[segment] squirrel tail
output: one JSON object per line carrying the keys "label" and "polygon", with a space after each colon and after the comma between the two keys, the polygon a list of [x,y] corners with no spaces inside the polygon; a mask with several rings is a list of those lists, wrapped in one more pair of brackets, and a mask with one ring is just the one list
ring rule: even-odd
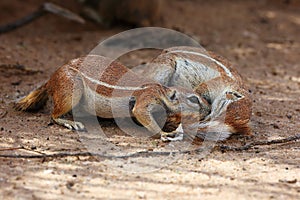
{"label": "squirrel tail", "polygon": [[46,86],[46,84],[43,85],[30,93],[25,97],[21,99],[15,103],[14,108],[19,111],[34,111],[39,109],[43,107],[48,99],[48,94]]}

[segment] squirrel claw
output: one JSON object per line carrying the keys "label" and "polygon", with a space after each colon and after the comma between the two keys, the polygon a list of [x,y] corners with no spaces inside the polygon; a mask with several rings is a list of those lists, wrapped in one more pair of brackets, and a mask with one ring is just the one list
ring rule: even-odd
{"label": "squirrel claw", "polygon": [[58,124],[63,126],[71,130],[73,130],[85,132],[87,131],[84,125],[80,122],[68,120],[66,119],[57,118],[52,120],[54,121]]}
{"label": "squirrel claw", "polygon": [[74,122],[73,126],[72,124],[72,129],[78,131],[86,132],[87,131],[84,125],[80,122]]}

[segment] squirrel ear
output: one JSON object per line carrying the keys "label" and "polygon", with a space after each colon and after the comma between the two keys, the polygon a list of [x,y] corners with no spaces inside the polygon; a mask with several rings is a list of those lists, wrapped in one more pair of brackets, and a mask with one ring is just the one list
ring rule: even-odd
{"label": "squirrel ear", "polygon": [[227,91],[226,94],[226,98],[229,100],[237,101],[238,100],[244,98],[244,95],[236,91]]}
{"label": "squirrel ear", "polygon": [[136,98],[132,96],[132,97],[129,98],[129,110],[132,111],[136,103]]}

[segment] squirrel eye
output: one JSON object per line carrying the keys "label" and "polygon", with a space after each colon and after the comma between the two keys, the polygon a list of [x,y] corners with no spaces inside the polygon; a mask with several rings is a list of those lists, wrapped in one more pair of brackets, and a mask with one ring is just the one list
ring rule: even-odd
{"label": "squirrel eye", "polygon": [[191,96],[187,98],[190,102],[197,104],[200,104],[199,98],[196,96]]}
{"label": "squirrel eye", "polygon": [[237,93],[233,93],[234,96],[238,98],[239,98],[243,97],[241,95]]}
{"label": "squirrel eye", "polygon": [[176,91],[175,89],[170,97],[170,100],[175,100],[176,98]]}
{"label": "squirrel eye", "polygon": [[228,91],[227,93],[226,91],[226,95],[228,99],[233,99],[234,97],[238,99],[242,98],[243,96],[237,92]]}

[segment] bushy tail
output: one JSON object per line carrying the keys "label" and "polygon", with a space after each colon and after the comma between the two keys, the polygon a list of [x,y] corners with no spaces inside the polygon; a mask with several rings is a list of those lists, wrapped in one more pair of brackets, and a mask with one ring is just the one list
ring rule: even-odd
{"label": "bushy tail", "polygon": [[28,94],[28,95],[17,102],[15,103],[14,108],[19,111],[32,111],[37,110],[44,106],[46,102],[48,99],[48,95],[47,90],[45,85],[42,85],[42,86]]}

